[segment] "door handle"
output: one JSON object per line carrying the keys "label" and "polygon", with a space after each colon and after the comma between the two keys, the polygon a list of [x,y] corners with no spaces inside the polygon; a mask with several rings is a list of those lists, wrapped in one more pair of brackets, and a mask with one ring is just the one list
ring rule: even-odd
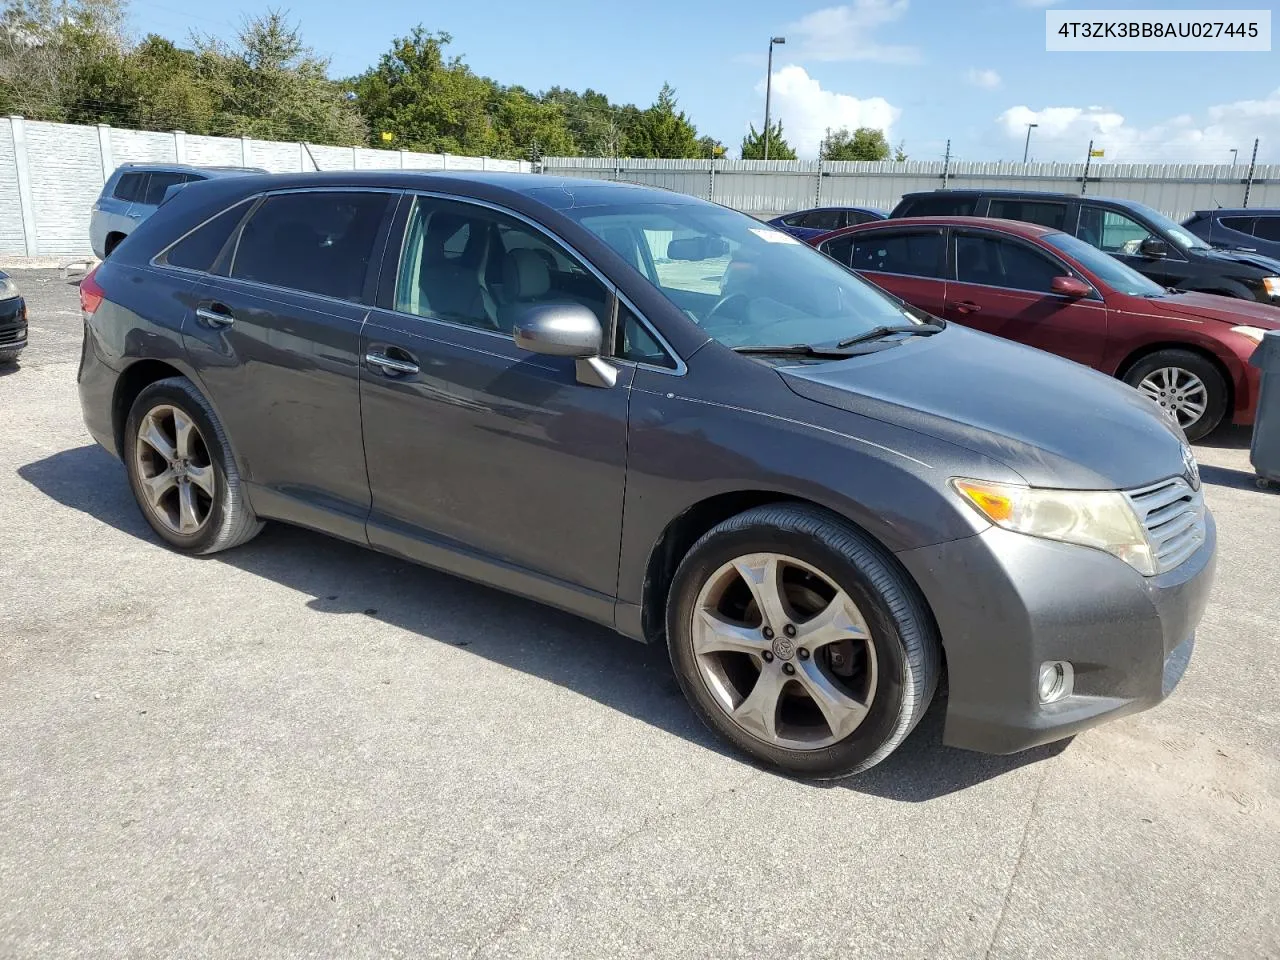
{"label": "door handle", "polygon": [[952,303],[951,307],[963,314],[980,312],[981,308],[980,305],[972,301],[966,300]]}
{"label": "door handle", "polygon": [[229,309],[220,305],[202,306],[196,308],[196,316],[205,326],[213,328],[220,328],[229,326],[234,323],[235,318]]}
{"label": "door handle", "polygon": [[377,352],[370,351],[366,353],[365,359],[368,364],[379,369],[386,375],[395,377],[413,375],[420,372],[420,366],[415,362],[396,359]]}

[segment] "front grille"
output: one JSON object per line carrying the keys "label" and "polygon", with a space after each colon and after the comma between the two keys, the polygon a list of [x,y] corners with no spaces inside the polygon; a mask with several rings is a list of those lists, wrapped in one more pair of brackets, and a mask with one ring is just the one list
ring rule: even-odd
{"label": "front grille", "polygon": [[1203,492],[1192,488],[1185,479],[1177,477],[1149,486],[1125,492],[1145,530],[1147,538],[1155,556],[1157,573],[1162,573],[1174,568],[1191,556],[1204,542],[1206,534],[1206,517]]}
{"label": "front grille", "polygon": [[24,324],[21,326],[16,326],[6,329],[0,329],[0,345],[18,342],[26,338],[26,328]]}

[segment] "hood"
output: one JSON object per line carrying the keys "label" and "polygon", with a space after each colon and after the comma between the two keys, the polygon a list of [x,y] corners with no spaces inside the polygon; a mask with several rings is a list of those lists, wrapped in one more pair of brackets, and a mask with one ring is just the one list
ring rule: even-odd
{"label": "hood", "polygon": [[1233,325],[1250,325],[1268,329],[1280,329],[1280,307],[1247,300],[1190,292],[1146,299],[1144,303],[1148,310],[1176,316],[1219,321]]}
{"label": "hood", "polygon": [[1280,261],[1254,252],[1218,248],[1206,249],[1198,249],[1193,250],[1193,255],[1202,260],[1207,262],[1242,265],[1256,268],[1262,271],[1267,275],[1280,276]]}
{"label": "hood", "polygon": [[807,399],[935,437],[1002,462],[1033,486],[1079,489],[1133,488],[1183,473],[1183,434],[1152,402],[1131,388],[1081,365],[1005,340],[950,324],[943,332],[850,360],[779,368],[779,373],[792,391]]}

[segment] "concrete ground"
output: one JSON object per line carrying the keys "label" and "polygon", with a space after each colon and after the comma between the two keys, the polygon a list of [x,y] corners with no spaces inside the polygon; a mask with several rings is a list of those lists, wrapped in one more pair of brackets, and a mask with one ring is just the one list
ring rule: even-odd
{"label": "concrete ground", "polygon": [[1242,430],[1199,448],[1222,545],[1217,585],[1187,677],[1166,704],[1051,748],[1002,759],[942,748],[936,709],[893,758],[844,786],[818,787],[760,771],[723,751],[686,709],[660,650],[648,649],[556,611],[295,528],[273,525],[247,547],[203,560],[161,548],[133,505],[121,466],[88,440],[74,389],[81,330],[75,288],[48,271],[17,275],[30,301],[32,346],[0,380],[0,957],[645,957],[1280,958],[1280,592],[1276,586],[1280,497],[1253,489]]}

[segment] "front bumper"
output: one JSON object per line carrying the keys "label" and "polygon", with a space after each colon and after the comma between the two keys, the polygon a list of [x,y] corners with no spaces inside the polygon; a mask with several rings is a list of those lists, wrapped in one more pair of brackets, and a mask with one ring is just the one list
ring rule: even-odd
{"label": "front bumper", "polygon": [[16,353],[27,346],[28,327],[25,302],[20,296],[0,302],[0,353]]}
{"label": "front bumper", "polygon": [[[929,599],[941,633],[948,671],[949,696],[944,732],[945,744],[991,753],[1009,753],[1068,737],[1104,721],[1152,707],[1168,696],[1184,674],[1194,645],[1194,634],[1208,600],[1216,566],[1216,524],[1207,513],[1205,543],[1177,568],[1147,579],[1121,561],[1101,551],[1031,537],[995,528],[970,538],[908,551],[897,555]],[[1075,674],[1074,693],[1060,701],[1041,705],[1036,690],[1040,664],[1055,660],[1070,661]]]}

